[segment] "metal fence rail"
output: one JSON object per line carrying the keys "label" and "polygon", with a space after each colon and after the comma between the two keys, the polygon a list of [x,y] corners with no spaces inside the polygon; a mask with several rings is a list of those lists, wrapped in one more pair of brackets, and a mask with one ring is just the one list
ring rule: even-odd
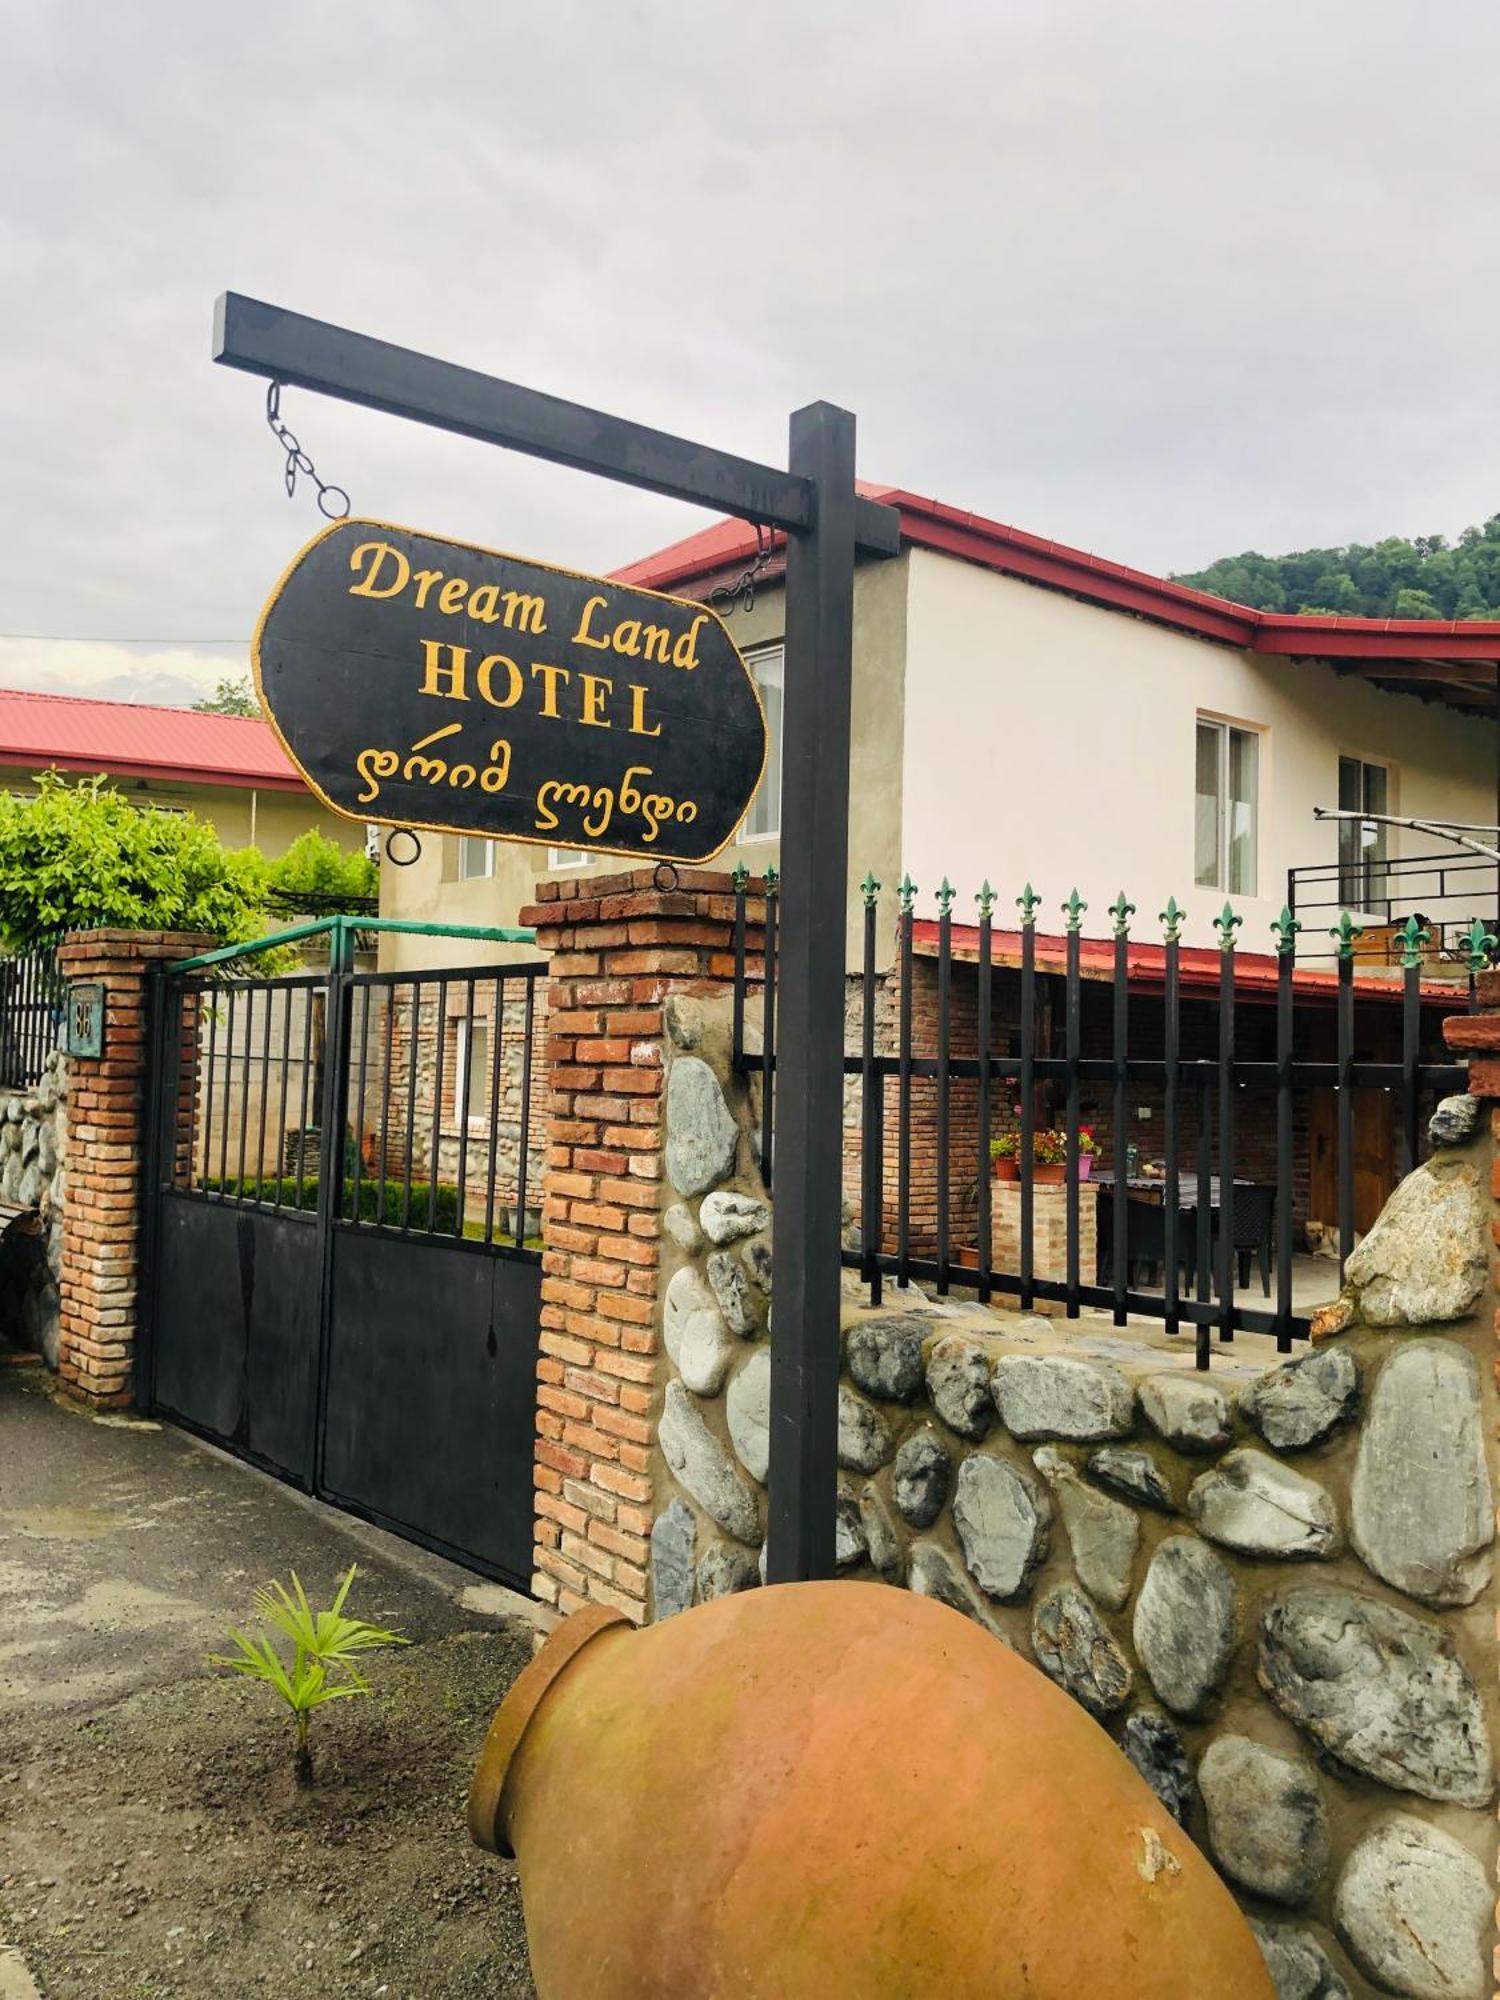
{"label": "metal fence rail", "polygon": [[57,1046],[66,997],[55,945],[0,957],[0,1087],[26,1089],[39,1082],[48,1056]]}
{"label": "metal fence rail", "polygon": [[[1296,1117],[1308,1090],[1334,1093],[1339,1274],[1355,1243],[1355,1092],[1376,1089],[1396,1094],[1400,1172],[1419,1161],[1424,1107],[1439,1093],[1464,1088],[1465,1069],[1439,1057],[1442,996],[1422,981],[1426,935],[1413,919],[1406,928],[1399,983],[1372,973],[1356,987],[1359,927],[1345,912],[1331,929],[1338,970],[1297,976],[1299,923],[1288,909],[1274,925],[1274,978],[1263,956],[1254,992],[1238,968],[1240,918],[1227,903],[1215,921],[1219,944],[1211,975],[1192,952],[1194,993],[1183,994],[1182,909],[1169,900],[1148,978],[1132,960],[1132,906],[1122,894],[1111,908],[1111,939],[1084,941],[1077,892],[1062,907],[1065,929],[1038,966],[1038,898],[1027,885],[1003,963],[1010,1012],[998,1037],[995,892],[980,891],[973,957],[955,958],[951,888],[938,891],[932,1032],[919,1037],[914,1026],[915,885],[902,882],[896,919],[895,1008],[879,971],[880,883],[865,878],[863,960],[843,1064],[847,1091],[858,1081],[858,1248],[843,1252],[879,1301],[884,1276],[973,1286],[982,1303],[1001,1292],[1026,1309],[1045,1299],[1075,1318],[1084,1307],[1107,1309],[1121,1326],[1134,1314],[1195,1330],[1197,1366],[1208,1368],[1214,1335],[1226,1343],[1240,1330],[1273,1334],[1282,1353],[1309,1330],[1293,1306]],[[747,952],[749,877],[737,872],[734,1035],[736,1066],[765,1077],[760,1165],[769,1184],[775,1164],[777,878],[766,872],[763,962],[752,964]],[[1269,1104],[1274,1139],[1275,1297],[1266,1311],[1236,1301],[1236,1210],[1248,1204],[1240,1141],[1246,1092]],[[1061,1276],[1037,1271],[1038,1103],[1043,1093],[1062,1103],[1062,1131],[1044,1137],[1062,1156],[1067,1255]],[[1086,1085],[1110,1107],[1112,1185],[1098,1191],[1101,1270],[1084,1269],[1080,1159]],[[1145,1209],[1124,1142],[1132,1103],[1147,1091],[1162,1107],[1162,1158]],[[1017,1254],[1001,1259],[995,1241],[992,1141],[1000,1137],[1016,1156],[1019,1211]],[[1473,1007],[1475,975],[1489,965],[1496,940],[1477,925],[1467,947],[1468,986],[1454,985],[1451,1012]],[[974,973],[973,1048],[956,1046],[955,966]],[[974,1243],[962,1245],[954,1213],[953,1183],[972,1181]],[[1131,1286],[1133,1246],[1162,1264],[1160,1294]],[[1373,1060],[1355,1034],[1376,1008],[1390,1055]],[[921,1086],[936,1147],[917,1145],[915,1095]],[[919,1247],[913,1221],[919,1197],[932,1219],[930,1243]],[[956,1086],[964,1091],[963,1120],[956,1120]],[[1015,1109],[1001,1112],[1002,1087]]]}

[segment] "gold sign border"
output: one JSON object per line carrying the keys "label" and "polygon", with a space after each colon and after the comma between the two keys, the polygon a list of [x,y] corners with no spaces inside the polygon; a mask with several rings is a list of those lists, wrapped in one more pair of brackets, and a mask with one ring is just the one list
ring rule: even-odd
{"label": "gold sign border", "polygon": [[[259,614],[251,641],[251,666],[256,698],[281,747],[310,790],[328,810],[357,824],[374,824],[546,849],[552,844],[543,836],[503,833],[476,834],[472,828],[355,811],[340,806],[326,794],[299,759],[280,726],[265,695],[261,667],[261,644],[267,622],[294,572],[322,541],[349,526],[368,527],[391,533],[413,535],[467,551],[609,589],[622,590],[708,615],[718,624],[748,684],[762,721],[762,758],[760,771],[745,807],[747,813],[764,777],[769,755],[769,732],[763,702],[755,678],[720,614],[708,604],[481,545],[420,529],[361,516],[350,516],[330,523],[312,536],[286,565]],[[643,853],[638,849],[564,843],[582,851],[642,863],[658,860],[696,866],[711,862],[736,842],[744,816],[714,849],[703,854]]]}

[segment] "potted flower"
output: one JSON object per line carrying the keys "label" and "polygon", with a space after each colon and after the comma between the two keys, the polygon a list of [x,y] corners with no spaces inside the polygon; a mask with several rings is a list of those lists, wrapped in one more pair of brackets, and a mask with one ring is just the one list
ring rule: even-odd
{"label": "potted flower", "polygon": [[1047,1128],[1036,1131],[1033,1141],[1034,1182],[1039,1185],[1059,1184],[1064,1181],[1068,1154],[1066,1134],[1055,1129]]}
{"label": "potted flower", "polygon": [[1093,1159],[1102,1151],[1092,1129],[1088,1127],[1081,1127],[1079,1133],[1078,1151],[1075,1162],[1075,1177],[1081,1182],[1090,1178]]}
{"label": "potted flower", "polygon": [[990,1140],[989,1151],[995,1179],[1003,1181],[1016,1181],[1019,1177],[1019,1134],[1012,1132],[996,1135]]}

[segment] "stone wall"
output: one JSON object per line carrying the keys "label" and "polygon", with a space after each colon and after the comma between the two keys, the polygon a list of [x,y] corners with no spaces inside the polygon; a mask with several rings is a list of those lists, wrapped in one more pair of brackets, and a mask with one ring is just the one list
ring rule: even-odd
{"label": "stone wall", "polygon": [[[1319,1341],[1285,1362],[1267,1339],[1243,1335],[1199,1375],[1187,1340],[916,1300],[903,1311],[846,1309],[839,1428],[838,1568],[937,1596],[1036,1663],[1099,1720],[1218,1866],[1256,1925],[1283,1997],[1388,1993],[1481,2000],[1492,1991],[1497,1644],[1492,1564],[1496,1419],[1489,1269],[1492,1138],[1472,1099],[1440,1110],[1433,1159],[1405,1181],[1350,1265],[1350,1291],[1321,1317]],[[659,1421],[652,1472],[650,1612],[658,1617],[760,1581],[768,1472],[770,1205],[753,1169],[753,1104],[728,1063],[728,1006],[704,1000],[667,1044]]]}
{"label": "stone wall", "polygon": [[59,1282],[61,1276],[66,1174],[68,1061],[60,1049],[49,1052],[41,1078],[29,1089],[0,1092],[0,1201],[27,1211],[19,1218],[0,1217],[0,1337],[40,1353],[51,1369],[58,1366]]}

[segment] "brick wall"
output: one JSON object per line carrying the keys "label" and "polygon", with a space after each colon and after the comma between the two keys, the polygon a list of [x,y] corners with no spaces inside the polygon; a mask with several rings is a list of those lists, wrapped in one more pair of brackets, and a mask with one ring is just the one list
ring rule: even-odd
{"label": "brick wall", "polygon": [[660,1258],[661,1214],[672,1198],[664,1178],[664,1042],[672,997],[725,992],[732,978],[733,890],[727,874],[670,868],[540,884],[537,904],[520,912],[552,965],[545,1014],[549,1093],[541,1190],[544,1246],[535,1470],[536,1496],[535,1593],[565,1611],[589,1601],[609,1603],[640,1623],[647,1613],[647,1568],[655,1504],[654,1445],[664,1385],[661,1343]]}
{"label": "brick wall", "polygon": [[[99,1406],[131,1402],[136,1324],[147,1023],[147,983],[154,963],[190,957],[215,942],[196,935],[109,929],[69,934],[58,953],[63,980],[101,981],[107,990],[103,1050],[100,1059],[72,1058],[70,1067],[67,1187],[60,1282],[59,1375],[78,1395]],[[184,1021],[184,1062],[188,1061],[197,1031],[196,1011],[189,1009]],[[187,1144],[185,1124],[178,1145]]]}

